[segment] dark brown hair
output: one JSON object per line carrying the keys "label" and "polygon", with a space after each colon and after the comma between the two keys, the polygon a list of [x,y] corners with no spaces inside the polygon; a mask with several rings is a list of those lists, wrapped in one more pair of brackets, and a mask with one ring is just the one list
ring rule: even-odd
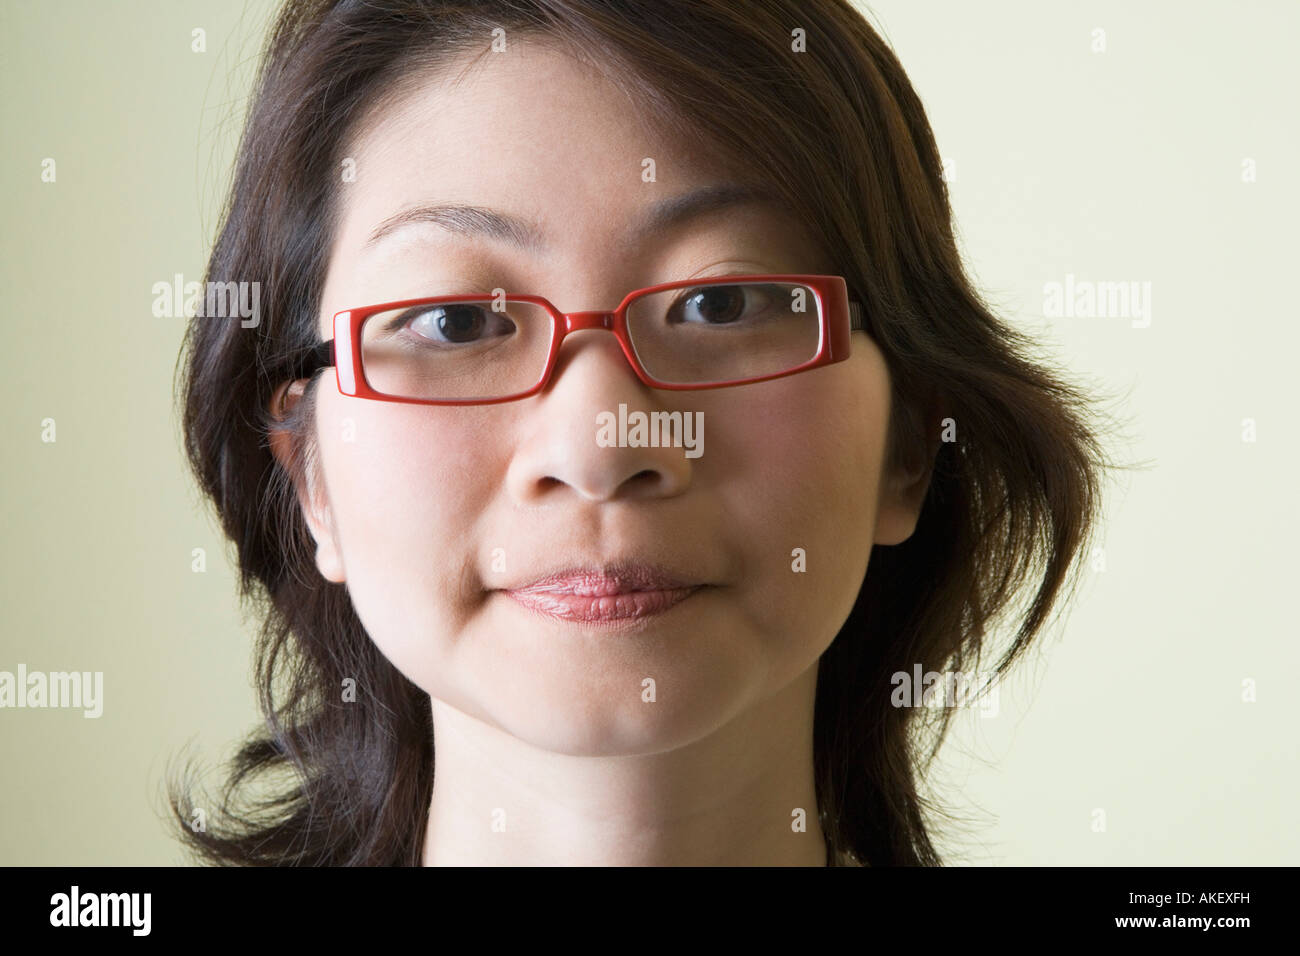
{"label": "dark brown hair", "polygon": [[[318,341],[317,316],[337,214],[339,172],[350,134],[411,75],[490,45],[494,28],[545,37],[608,72],[666,129],[735,147],[729,158],[779,193],[832,252],[888,364],[893,387],[888,459],[934,467],[915,533],[902,544],[874,549],[855,607],[819,663],[815,717],[815,771],[819,814],[833,861],[873,864],[939,864],[926,815],[946,812],[920,794],[925,771],[947,731],[951,710],[892,706],[892,673],[969,669],[986,647],[989,626],[1027,592],[1013,637],[993,669],[1004,672],[1046,625],[1100,516],[1101,477],[1108,466],[1086,394],[1029,353],[1032,341],[994,316],[967,279],[956,248],[941,161],[922,106],[893,53],[848,0],[289,0],[268,37],[207,281],[260,281],[263,307],[258,327],[209,318],[191,322],[182,354],[183,429],[188,460],[237,549],[241,596],[263,615],[257,669],[266,728],[241,745],[217,808],[195,798],[191,781],[169,781],[170,808],[187,848],[209,863],[254,865],[419,865],[433,781],[434,757],[430,698],[395,669],[364,632],[344,587],[321,578],[295,491],[313,470],[314,387],[283,421],[268,412],[273,389],[293,377],[298,357]],[[267,448],[271,429],[286,429],[297,452],[291,468],[280,467]],[[344,679],[356,679],[359,704],[339,701]],[[916,730],[937,719],[932,746],[924,748]],[[947,418],[957,440],[939,440]]]}

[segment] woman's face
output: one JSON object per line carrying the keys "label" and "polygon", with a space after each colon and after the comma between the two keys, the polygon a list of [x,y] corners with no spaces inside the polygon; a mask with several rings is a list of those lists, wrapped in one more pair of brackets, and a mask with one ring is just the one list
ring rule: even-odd
{"label": "woman's face", "polygon": [[[882,474],[890,396],[887,364],[866,333],[853,333],[851,358],[839,364],[759,384],[703,391],[658,391],[641,385],[611,333],[586,330],[566,339],[548,388],[527,400],[484,406],[418,406],[340,396],[331,369],[318,384],[319,477],[303,500],[323,576],[345,584],[367,633],[392,663],[436,700],[550,752],[587,755],[661,752],[697,740],[810,671],[852,609],[874,542],[894,544],[911,534],[916,510],[903,499],[902,480]],[[730,179],[725,170],[702,159],[708,132],[684,142],[662,138],[641,120],[637,106],[600,77],[550,47],[514,40],[508,55],[489,54],[455,86],[434,79],[407,94],[355,137],[354,180],[341,183],[342,207],[320,313],[320,335],[330,339],[335,311],[398,299],[496,289],[544,296],[563,311],[612,309],[633,289],[673,280],[744,273],[833,273],[826,251],[778,206],[757,202],[715,208],[639,239],[636,230],[654,204]],[[666,612],[614,626],[581,623],[540,614],[505,593],[557,570],[630,562],[665,566],[705,586]],[[682,447],[603,447],[596,441],[597,415],[630,411],[703,412],[703,455],[689,458]],[[542,234],[537,250],[428,223],[409,224],[368,245],[371,231],[397,212],[420,203],[463,203],[521,219]],[[646,158],[654,160],[654,182],[642,177]]]}

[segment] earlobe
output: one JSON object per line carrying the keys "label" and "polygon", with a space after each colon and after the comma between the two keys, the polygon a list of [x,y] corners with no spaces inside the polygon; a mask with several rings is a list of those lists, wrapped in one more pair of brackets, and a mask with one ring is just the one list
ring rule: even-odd
{"label": "earlobe", "polygon": [[[914,532],[929,489],[936,461],[942,442],[939,437],[926,436],[925,448],[915,449],[907,462],[885,471],[882,477],[878,499],[874,544],[897,545],[907,540]],[[932,405],[929,421],[947,414]]]}
{"label": "earlobe", "polygon": [[315,560],[319,571],[326,580],[335,583],[344,583],[345,577],[341,553],[338,543],[332,511],[328,503],[319,495],[309,489],[306,495],[299,495],[300,504],[306,522],[316,544]]}
{"label": "earlobe", "polygon": [[[328,502],[318,490],[311,474],[299,478],[301,468],[296,465],[297,452],[296,440],[288,428],[272,428],[269,435],[269,444],[273,456],[292,482],[304,519],[316,544],[316,564],[323,577],[333,583],[343,583],[345,579],[343,564],[335,530],[332,512]],[[294,408],[303,395],[306,379],[283,383],[273,391],[269,404],[272,417],[278,423]]]}
{"label": "earlobe", "polygon": [[345,582],[346,577],[338,547],[332,532],[326,536],[318,536],[313,532],[317,539],[316,563],[319,571],[326,580],[332,583],[340,584]]}
{"label": "earlobe", "polygon": [[927,466],[901,469],[882,477],[877,510],[874,543],[882,545],[895,545],[903,543],[913,534],[928,490],[932,469],[933,458]]}

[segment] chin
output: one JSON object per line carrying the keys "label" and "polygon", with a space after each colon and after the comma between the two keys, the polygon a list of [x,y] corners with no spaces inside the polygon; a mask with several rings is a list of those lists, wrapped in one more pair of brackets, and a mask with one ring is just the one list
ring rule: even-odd
{"label": "chin", "polygon": [[620,695],[616,701],[607,694],[583,696],[568,694],[561,700],[512,697],[486,718],[488,722],[522,742],[546,752],[585,757],[653,755],[686,746],[716,730],[729,717],[724,698],[707,689],[692,687],[687,700],[673,707],[664,703],[661,689],[657,702],[643,702],[639,695]]}

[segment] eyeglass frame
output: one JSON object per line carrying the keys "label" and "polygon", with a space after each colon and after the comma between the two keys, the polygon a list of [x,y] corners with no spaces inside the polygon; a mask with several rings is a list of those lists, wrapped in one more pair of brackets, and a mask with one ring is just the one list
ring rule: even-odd
{"label": "eyeglass frame", "polygon": [[[396,309],[461,302],[493,302],[503,297],[483,292],[408,299],[338,311],[331,319],[335,337],[317,344],[309,352],[294,378],[311,378],[322,369],[334,366],[339,392],[345,396],[391,402],[445,406],[500,404],[538,395],[551,380],[563,340],[576,331],[605,329],[613,333],[638,379],[648,387],[670,390],[696,390],[730,387],[775,379],[844,361],[851,355],[850,333],[865,330],[861,303],[849,299],[846,280],[842,276],[806,274],[752,274],[677,280],[631,291],[614,310],[562,312],[545,298],[527,294],[504,294],[505,301],[531,304],[545,309],[552,321],[552,334],[546,366],[537,382],[527,390],[502,397],[483,399],[425,399],[391,395],[376,390],[366,381],[362,368],[361,330],[366,320],[375,314]],[[649,374],[637,358],[627,329],[626,312],[634,301],[648,295],[681,288],[724,286],[756,282],[804,285],[812,289],[817,300],[820,323],[818,352],[810,359],[786,371],[730,381],[699,383],[663,383]]]}

